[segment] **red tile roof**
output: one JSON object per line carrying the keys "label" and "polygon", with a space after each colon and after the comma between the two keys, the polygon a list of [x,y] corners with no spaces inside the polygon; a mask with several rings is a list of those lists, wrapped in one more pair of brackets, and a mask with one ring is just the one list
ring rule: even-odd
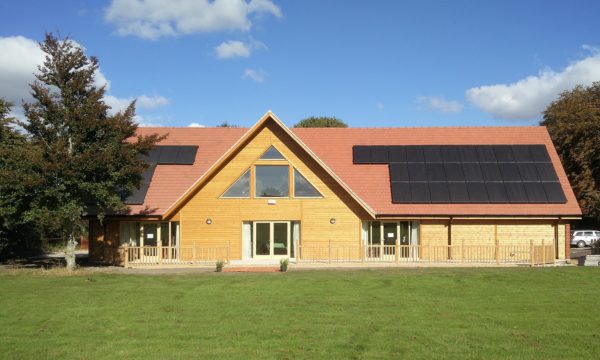
{"label": "red tile roof", "polygon": [[[431,127],[421,128],[293,128],[293,132],[357,195],[378,215],[432,216],[437,215],[478,216],[580,216],[581,212],[549,135],[544,127]],[[431,145],[502,144],[542,144],[546,145],[567,199],[566,204],[393,204],[391,200],[388,165],[352,165],[352,145]],[[234,144],[249,129],[243,128],[162,128],[139,128],[138,134],[169,133],[169,137],[160,145],[198,145],[199,149],[193,166],[158,165],[147,193],[145,204],[131,206],[131,214],[145,213],[159,215],[163,213]]]}

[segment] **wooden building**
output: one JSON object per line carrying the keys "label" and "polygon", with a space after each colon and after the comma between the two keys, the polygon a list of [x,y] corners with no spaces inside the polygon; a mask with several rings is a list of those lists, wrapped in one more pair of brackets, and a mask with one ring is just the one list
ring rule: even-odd
{"label": "wooden building", "polygon": [[288,128],[269,111],[252,128],[139,128],[139,134],[168,133],[167,137],[149,157],[150,166],[139,190],[128,201],[130,210],[125,214],[107,216],[103,223],[90,219],[90,256],[93,260],[119,264],[152,263],[183,263],[222,260],[251,262],[282,259],[325,261],[453,261],[468,260],[505,262],[534,261],[534,248],[545,261],[569,258],[569,221],[581,217],[581,211],[545,127],[365,128]]}

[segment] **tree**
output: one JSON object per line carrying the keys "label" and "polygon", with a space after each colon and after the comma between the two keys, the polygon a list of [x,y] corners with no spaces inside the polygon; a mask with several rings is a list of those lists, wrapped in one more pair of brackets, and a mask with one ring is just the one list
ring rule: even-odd
{"label": "tree", "polygon": [[558,99],[551,103],[543,113],[544,118],[540,125],[546,126],[555,145],[583,213],[584,217],[592,218],[596,221],[600,220],[600,82],[596,82],[587,87],[578,86],[571,90],[561,93]]}
{"label": "tree", "polygon": [[12,104],[0,98],[0,257],[10,257],[33,250],[40,250],[41,244],[38,229],[35,224],[31,224],[23,214],[30,210],[33,195],[35,191],[30,191],[41,183],[38,166],[41,160],[39,151],[28,143],[23,135],[15,128],[16,122],[15,118],[8,117]]}
{"label": "tree", "polygon": [[77,236],[83,231],[85,223],[82,218],[92,208],[97,214],[101,221],[107,211],[120,211],[126,208],[122,200],[140,184],[142,170],[147,166],[138,155],[145,154],[162,138],[155,134],[148,136],[136,136],[137,125],[134,121],[135,100],[125,110],[109,116],[109,108],[104,102],[105,86],[95,86],[95,77],[99,66],[96,57],[87,57],[79,45],[69,38],[61,39],[46,33],[45,41],[39,44],[46,56],[43,65],[39,66],[35,81],[31,86],[34,101],[23,105],[27,121],[19,122],[32,146],[39,148],[43,161],[41,165],[42,184],[38,187],[30,209],[25,216],[43,227],[44,231],[67,239],[66,257],[68,269],[75,266],[74,250]]}
{"label": "tree", "polygon": [[325,117],[321,116],[319,117],[311,116],[313,117],[305,118],[293,126],[296,128],[323,128],[332,127],[345,128],[349,126],[346,123],[339,119],[335,117]]}
{"label": "tree", "polygon": [[223,122],[216,127],[231,128],[236,128],[239,126],[234,124],[233,124],[226,121]]}

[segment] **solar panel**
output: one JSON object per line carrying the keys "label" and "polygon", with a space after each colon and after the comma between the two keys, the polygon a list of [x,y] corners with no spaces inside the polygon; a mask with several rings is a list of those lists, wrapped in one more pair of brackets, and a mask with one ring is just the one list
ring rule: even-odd
{"label": "solar panel", "polygon": [[537,163],[535,164],[537,172],[541,181],[558,181],[558,178],[552,164],[550,163]]}
{"label": "solar panel", "polygon": [[[484,180],[482,172],[479,163],[463,163],[462,165],[462,169],[464,173],[464,179],[467,181],[482,181]],[[461,179],[457,179],[455,180],[459,180]]]}
{"label": "solar panel", "polygon": [[523,184],[529,203],[547,203],[547,198],[543,187],[540,182],[523,182]]}
{"label": "solar panel", "polygon": [[371,147],[371,163],[377,164],[377,163],[381,164],[385,164],[389,162],[389,150],[387,146],[375,146]]}
{"label": "solar panel", "polygon": [[534,160],[532,155],[529,149],[531,145],[513,145],[512,147],[512,151],[514,156],[515,162],[533,162]]}
{"label": "solar panel", "polygon": [[447,163],[452,162],[460,162],[461,158],[458,146],[442,146],[441,149],[442,161]]}
{"label": "solar panel", "polygon": [[496,159],[493,147],[489,146],[477,146],[476,149],[478,156],[479,162],[497,162]]}
{"label": "solar panel", "polygon": [[178,146],[159,146],[160,153],[158,161],[158,164],[176,164],[177,156],[180,150]]}
{"label": "solar panel", "polygon": [[559,182],[544,182],[543,185],[544,189],[548,202],[553,203],[562,203],[566,202],[566,198]]}
{"label": "solar panel", "polygon": [[143,204],[154,172],[156,167],[156,164],[150,164],[142,174],[142,179],[141,179],[139,188],[133,191],[131,195],[124,201],[125,204],[136,205]]}
{"label": "solar panel", "polygon": [[413,203],[430,203],[430,198],[428,186],[428,183],[424,182],[411,182],[410,185],[411,198]]}
{"label": "solar panel", "polygon": [[523,162],[525,163],[521,163],[517,164],[518,169],[522,180],[525,181],[538,181],[540,180],[536,169],[535,163],[531,163]]}
{"label": "solar panel", "polygon": [[444,168],[444,164],[440,163],[426,163],[426,166],[427,180],[431,182],[432,181],[445,181],[446,179]]}
{"label": "solar panel", "polygon": [[506,181],[521,181],[519,170],[516,163],[498,163],[498,166],[500,170],[501,176],[501,180]]}
{"label": "solar panel", "polygon": [[406,162],[407,160],[406,150],[405,146],[390,146],[389,149],[389,161],[392,162]]}
{"label": "solar panel", "polygon": [[424,162],[424,159],[423,150],[422,146],[407,146],[406,149],[407,161],[410,162]]}
{"label": "solar panel", "polygon": [[545,145],[531,145],[529,148],[531,154],[534,161],[537,162],[551,162],[548,152]]}
{"label": "solar panel", "polygon": [[486,182],[485,184],[488,195],[489,203],[508,203],[508,196],[505,188],[503,182]]}
{"label": "solar panel", "polygon": [[198,146],[179,146],[180,150],[177,156],[176,163],[182,165],[193,165],[195,161],[196,153],[197,155]]}
{"label": "solar panel", "polygon": [[467,188],[465,182],[448,182],[448,187],[450,195],[451,202],[456,203],[469,203],[469,198]]}
{"label": "solar panel", "polygon": [[407,163],[408,167],[409,180],[412,181],[425,181],[427,180],[426,175],[425,163]]}
{"label": "solar panel", "polygon": [[440,162],[442,161],[442,157],[441,153],[440,148],[439,146],[424,146],[423,149],[424,156],[425,162]]}
{"label": "solar panel", "polygon": [[356,164],[366,164],[370,163],[371,159],[371,153],[370,146],[353,146],[353,163]]}
{"label": "solar panel", "polygon": [[392,190],[392,201],[406,203],[534,203],[565,202],[566,199],[547,151],[545,145],[406,145],[353,146],[353,163],[359,164],[389,163],[389,173]]}
{"label": "solar panel", "polygon": [[507,194],[508,199],[510,203],[527,203],[528,199],[523,186],[522,182],[509,182],[504,184]]}
{"label": "solar panel", "polygon": [[392,201],[395,203],[410,203],[412,202],[409,183],[407,182],[391,182]]}
{"label": "solar panel", "polygon": [[436,203],[446,203],[450,202],[450,196],[447,183],[445,182],[429,182],[429,190],[431,202]]}
{"label": "solar panel", "polygon": [[498,163],[481,163],[480,166],[483,176],[483,177],[486,182],[493,181],[500,181],[502,180],[502,176],[499,168],[497,164]]}
{"label": "solar panel", "polygon": [[408,170],[407,164],[405,163],[390,163],[389,166],[390,175],[390,179],[392,182],[397,181],[409,181]]}
{"label": "solar panel", "polygon": [[470,162],[479,162],[479,156],[476,147],[474,146],[463,145],[458,147],[459,152],[461,160],[463,163]]}
{"label": "solar panel", "polygon": [[494,153],[497,162],[514,162],[513,152],[512,151],[511,146],[501,145],[496,145],[498,146],[493,146]]}
{"label": "solar panel", "polygon": [[464,175],[462,167],[460,163],[447,163],[445,164],[444,165],[444,170],[446,175],[446,179],[449,181],[464,181],[465,176]]}
{"label": "solar panel", "polygon": [[469,200],[474,203],[485,203],[489,202],[486,188],[485,183],[481,182],[467,182],[467,189],[469,196]]}

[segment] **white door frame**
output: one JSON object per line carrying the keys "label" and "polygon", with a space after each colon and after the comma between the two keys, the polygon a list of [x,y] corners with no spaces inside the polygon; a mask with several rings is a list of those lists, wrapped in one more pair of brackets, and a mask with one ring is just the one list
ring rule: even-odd
{"label": "white door frame", "polygon": [[[253,235],[252,244],[252,257],[258,259],[275,259],[288,258],[290,257],[291,231],[291,221],[254,221],[252,224],[252,237]],[[256,224],[269,224],[269,255],[257,255],[256,252]],[[274,255],[274,224],[278,223],[286,224],[287,229],[286,234],[286,248],[287,250],[285,255]]]}

